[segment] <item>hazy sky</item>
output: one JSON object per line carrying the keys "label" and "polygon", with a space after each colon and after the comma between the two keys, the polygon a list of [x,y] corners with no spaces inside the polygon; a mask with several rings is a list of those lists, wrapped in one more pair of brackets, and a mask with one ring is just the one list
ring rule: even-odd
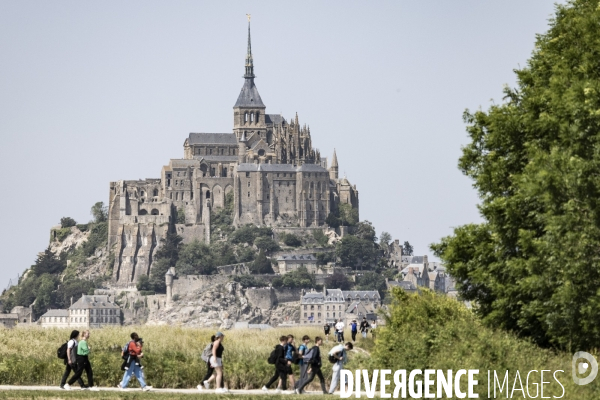
{"label": "hazy sky", "polygon": [[82,223],[90,219],[89,209],[96,201],[108,202],[110,180],[156,178],[171,158],[183,158],[182,145],[189,132],[232,132],[233,106],[242,87],[247,26],[245,14],[252,13],[252,44],[257,86],[269,113],[282,113],[288,120],[298,111],[300,122],[310,124],[314,145],[328,158],[336,147],[341,172],[359,189],[361,218],[373,222],[378,232],[389,231],[394,238],[413,243],[416,254],[431,254],[428,245],[451,233],[453,227],[480,220],[476,205],[479,201],[470,181],[456,168],[462,145],[468,142],[461,113],[466,109],[488,108],[492,100],[502,102],[502,85],[516,83],[512,69],[524,66],[532,51],[536,33],[543,33],[555,8],[552,0],[438,1],[217,2],[185,1],[0,1],[0,165],[4,174],[0,208],[3,217],[0,232],[0,289],[33,263],[37,253],[48,245],[49,229],[67,215]]}

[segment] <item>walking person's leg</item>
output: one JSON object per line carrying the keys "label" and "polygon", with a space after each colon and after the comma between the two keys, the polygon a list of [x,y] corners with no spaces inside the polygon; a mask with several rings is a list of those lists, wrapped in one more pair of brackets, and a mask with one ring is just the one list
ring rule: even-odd
{"label": "walking person's leg", "polygon": [[307,378],[302,383],[299,387],[298,390],[299,393],[302,393],[304,388],[309,384],[311,383],[315,376],[315,371],[316,370],[312,369],[310,374],[307,374]]}
{"label": "walking person's leg", "polygon": [[[67,379],[71,372],[76,373],[77,369],[76,365],[75,363],[73,368],[70,364],[66,364],[65,369],[65,371],[61,379],[60,386],[62,389],[67,381]],[[83,388],[84,384],[81,378],[80,379],[79,377],[78,382]]]}
{"label": "walking person's leg", "polygon": [[136,366],[133,362],[131,366],[130,364],[130,370],[133,370],[134,375],[135,373],[136,378],[140,384],[140,385],[142,389],[146,387],[147,385],[144,378],[142,369],[137,364]]}
{"label": "walking person's leg", "polygon": [[85,357],[85,360],[84,367],[87,377],[88,385],[89,387],[93,387],[94,386],[93,379],[93,373],[90,362],[88,357]]}
{"label": "walking person's leg", "polygon": [[321,387],[323,394],[327,394],[326,385],[325,379],[320,368],[318,368],[315,372],[315,373],[319,378]]}
{"label": "walking person's leg", "polygon": [[78,381],[81,387],[84,387],[83,380],[82,382],[81,376],[85,368],[83,358],[78,356],[77,357],[77,370],[76,372],[67,383],[70,387],[75,381]]}
{"label": "walking person's leg", "polygon": [[125,372],[122,380],[119,385],[122,388],[126,388],[131,377],[134,371],[130,363],[128,368]]}
{"label": "walking person's leg", "polygon": [[278,370],[276,369],[275,368],[275,372],[273,376],[265,385],[266,388],[270,388],[271,385],[280,378],[280,374]]}
{"label": "walking person's leg", "polygon": [[215,366],[216,378],[216,388],[221,388],[223,383],[222,379],[223,377],[222,370],[222,366],[217,366],[216,368]]}
{"label": "walking person's leg", "polygon": [[340,375],[341,367],[341,362],[338,361],[333,365],[332,370],[332,378],[330,386],[329,393],[332,394],[334,393],[337,386]]}

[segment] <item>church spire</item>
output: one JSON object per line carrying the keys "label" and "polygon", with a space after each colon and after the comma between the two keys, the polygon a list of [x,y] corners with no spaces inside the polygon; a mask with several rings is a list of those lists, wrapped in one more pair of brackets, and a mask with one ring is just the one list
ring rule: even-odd
{"label": "church spire", "polygon": [[330,165],[329,171],[330,179],[335,180],[337,180],[339,176],[339,169],[337,157],[336,153],[335,148],[334,149],[331,166]]}
{"label": "church spire", "polygon": [[251,79],[256,78],[255,77],[253,69],[253,61],[251,49],[251,45],[250,22],[250,14],[247,14],[248,20],[248,36],[247,53],[245,63],[245,73],[244,78],[249,79]]}

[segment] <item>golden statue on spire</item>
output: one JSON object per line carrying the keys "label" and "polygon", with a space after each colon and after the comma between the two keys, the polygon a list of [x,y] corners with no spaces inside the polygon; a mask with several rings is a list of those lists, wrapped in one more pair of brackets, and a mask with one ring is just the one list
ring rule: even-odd
{"label": "golden statue on spire", "polygon": [[246,14],[248,21],[249,23],[251,19],[251,14]]}

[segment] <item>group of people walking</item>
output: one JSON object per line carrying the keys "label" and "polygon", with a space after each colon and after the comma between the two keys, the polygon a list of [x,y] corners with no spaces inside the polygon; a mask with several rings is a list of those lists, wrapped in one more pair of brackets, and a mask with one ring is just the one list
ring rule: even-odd
{"label": "group of people walking", "polygon": [[[337,344],[327,354],[327,360],[333,364],[333,373],[329,390],[327,390],[324,376],[321,369],[322,365],[321,347],[323,346],[323,337],[316,336],[311,348],[311,337],[306,335],[302,337],[301,344],[296,348],[294,335],[280,336],[279,342],[271,353],[267,361],[275,367],[274,375],[261,389],[266,392],[277,381],[276,391],[300,394],[317,376],[324,394],[331,394],[336,390],[343,365],[348,361],[348,351],[354,349],[351,342],[344,343],[344,323],[340,320],[334,325]],[[71,391],[71,386],[77,381],[82,389],[98,391],[98,387],[94,385],[92,368],[89,357],[92,348],[89,344],[90,330],[81,333],[77,330],[73,330],[68,341],[58,349],[58,356],[64,359],[65,370],[59,387]],[[204,349],[201,356],[207,367],[205,376],[196,388],[201,391],[209,388],[213,380],[216,394],[229,392],[224,383],[223,366],[224,341],[225,335],[218,331]],[[145,383],[142,361],[144,340],[134,331],[130,336],[130,340],[123,348],[121,354],[123,361],[121,369],[125,371],[122,380],[117,386],[120,390],[126,388],[132,376],[136,377],[142,389],[147,392],[153,388]],[[376,327],[375,320],[370,326],[364,317],[360,329],[365,339],[368,330]],[[355,319],[351,324],[352,340],[355,341],[358,328]],[[327,341],[330,333],[330,325],[325,325],[324,330]],[[294,364],[299,366],[299,375],[296,381],[294,373]],[[87,385],[82,380],[83,371],[87,377]],[[288,380],[292,390],[287,391]],[[67,381],[72,371],[74,375]]]}
{"label": "group of people walking", "polygon": [[[374,331],[377,326],[376,321],[374,319],[370,325],[365,316],[363,318],[359,326],[356,320],[353,320],[350,325],[351,331],[352,341],[355,342],[357,333],[359,328],[363,338],[367,338],[368,331],[371,329],[372,337],[375,338],[375,333]],[[338,320],[333,324],[335,339],[336,342],[340,343],[344,342],[344,333],[345,325],[342,319]],[[329,335],[331,331],[331,324],[325,324],[323,328],[327,342],[329,339]]]}
{"label": "group of people walking", "polygon": [[[308,385],[318,376],[323,394],[333,394],[337,387],[341,369],[347,361],[347,351],[353,350],[353,344],[348,341],[345,345],[339,344],[328,352],[328,361],[334,364],[332,380],[329,389],[326,388],[326,383],[321,369],[322,365],[321,347],[324,340],[319,336],[315,337],[313,346],[309,349],[311,338],[305,334],[302,338],[302,344],[296,349],[294,335],[279,337],[279,344],[277,344],[269,357],[268,362],[274,365],[274,374],[261,390],[267,392],[274,383],[278,381],[277,392],[301,394]],[[293,365],[299,365],[299,379],[295,381]],[[287,391],[288,377],[292,390]]]}
{"label": "group of people walking", "polygon": [[[60,388],[67,390],[72,390],[71,386],[76,382],[80,385],[81,389],[95,391],[99,391],[98,387],[94,385],[93,378],[93,372],[89,357],[91,347],[88,342],[90,337],[90,331],[87,330],[80,334],[79,330],[72,330],[69,341],[58,349],[58,356],[64,359],[65,370],[60,383]],[[125,389],[132,375],[135,375],[143,390],[148,391],[153,388],[145,383],[141,361],[143,354],[143,341],[135,332],[131,334],[131,341],[126,344],[122,351],[121,355],[124,361],[121,367],[125,372],[122,381],[116,386],[120,389]],[[87,384],[84,383],[81,377],[85,370],[87,377]],[[66,381],[72,371],[74,374],[68,381]]]}

